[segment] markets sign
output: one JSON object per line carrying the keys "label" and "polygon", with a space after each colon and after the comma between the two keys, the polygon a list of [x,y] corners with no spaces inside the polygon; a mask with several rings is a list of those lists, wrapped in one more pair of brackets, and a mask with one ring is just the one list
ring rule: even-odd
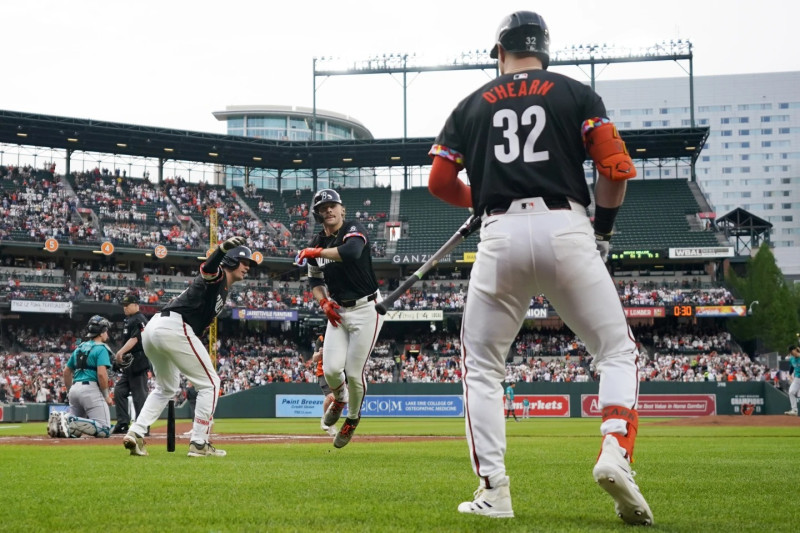
{"label": "markets sign", "polygon": [[18,312],[46,313],[57,314],[68,314],[72,312],[73,302],[32,301],[26,300],[11,300],[11,312]]}
{"label": "markets sign", "polygon": [[692,258],[719,258],[734,257],[734,251],[733,247],[726,247],[707,247],[685,248],[669,248],[669,259]]}
{"label": "markets sign", "polygon": [[524,400],[528,398],[529,404],[529,415],[532,417],[570,417],[570,397],[568,394],[558,395],[522,395],[518,394],[514,396],[514,405],[515,413],[519,416],[523,416]]}
{"label": "markets sign", "polygon": [[249,308],[234,308],[232,311],[232,318],[235,320],[273,321],[298,321],[298,311],[278,310],[248,309]]}

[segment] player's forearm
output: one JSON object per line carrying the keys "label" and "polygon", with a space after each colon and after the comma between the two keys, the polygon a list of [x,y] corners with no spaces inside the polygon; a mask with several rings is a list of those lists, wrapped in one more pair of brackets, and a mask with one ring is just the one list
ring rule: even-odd
{"label": "player's forearm", "polygon": [[320,258],[323,258],[332,261],[338,262],[342,262],[342,258],[338,250],[338,247],[331,248],[323,248],[320,254]]}
{"label": "player's forearm", "polygon": [[119,355],[124,354],[130,352],[138,343],[138,339],[137,337],[133,337],[126,342],[118,352]]}
{"label": "player's forearm", "polygon": [[598,178],[595,190],[595,197],[596,205],[608,208],[612,208],[619,207],[623,202],[626,193],[627,181],[613,181],[602,176]]}
{"label": "player's forearm", "polygon": [[72,385],[73,381],[73,374],[72,370],[68,367],[64,369],[63,377],[65,386],[68,390]]}
{"label": "player's forearm", "polygon": [[467,185],[458,178],[459,166],[447,159],[438,156],[434,158],[429,178],[428,186],[430,193],[448,203],[461,207],[472,207],[471,187]]}
{"label": "player's forearm", "polygon": [[100,365],[97,370],[98,385],[103,396],[106,399],[109,395],[109,389],[108,376],[107,372],[106,367]]}

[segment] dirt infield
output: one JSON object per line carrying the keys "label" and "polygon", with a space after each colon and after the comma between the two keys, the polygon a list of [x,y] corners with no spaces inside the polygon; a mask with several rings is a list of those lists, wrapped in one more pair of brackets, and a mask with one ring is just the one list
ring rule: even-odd
{"label": "dirt infield", "polygon": [[[730,415],[715,415],[710,416],[679,418],[654,423],[654,425],[673,426],[734,426],[757,427],[800,427],[800,417],[783,415],[760,415],[752,416]],[[331,442],[332,438],[326,435],[281,435],[259,434],[216,434],[213,439],[214,443],[280,444],[297,443],[324,443]],[[79,439],[52,439],[45,434],[41,436],[27,437],[0,437],[0,444],[15,444],[44,446],[59,445],[121,445],[122,435],[113,435],[108,439],[83,438]],[[358,435],[358,442],[378,442],[454,440],[462,440],[464,436],[396,436]],[[178,423],[176,427],[176,448],[189,444],[188,436],[183,434],[191,429],[191,423]],[[166,445],[166,429],[162,427],[153,431],[146,439],[148,445]]]}
{"label": "dirt infield", "polygon": [[[280,435],[258,434],[213,434],[212,442],[219,445],[231,443],[254,444],[320,443],[332,443],[332,437],[328,436],[320,431],[320,435]],[[41,446],[59,445],[121,445],[123,435],[112,435],[107,439],[90,438],[70,439],[54,439],[43,433],[43,436],[23,437],[0,437],[0,445],[7,444],[15,444]],[[361,442],[380,442],[450,440],[461,440],[465,437],[435,436],[395,436],[360,435],[357,439]],[[191,423],[177,423],[176,428],[176,449],[180,449],[182,445],[189,446],[189,437],[185,433],[191,430]],[[166,446],[166,428],[162,427],[152,431],[151,435],[145,438],[147,445]]]}

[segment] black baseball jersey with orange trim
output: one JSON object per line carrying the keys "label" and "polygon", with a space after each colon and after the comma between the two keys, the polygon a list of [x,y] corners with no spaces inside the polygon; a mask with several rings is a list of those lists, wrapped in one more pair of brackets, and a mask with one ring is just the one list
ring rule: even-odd
{"label": "black baseball jersey with orange trim", "polygon": [[174,311],[182,316],[185,323],[189,324],[196,335],[201,336],[203,332],[223,309],[228,295],[228,288],[223,270],[219,268],[216,276],[207,281],[203,276],[201,267],[201,274],[195,277],[189,287],[165,306],[163,310]]}
{"label": "black baseball jersey with orange trim", "polygon": [[488,208],[506,206],[515,199],[533,197],[569,197],[588,207],[590,198],[582,164],[586,157],[581,128],[584,121],[596,117],[606,117],[606,110],[601,98],[590,87],[563,75],[543,70],[531,69],[498,77],[471,94],[456,106],[435,141],[429,154],[445,157],[464,167],[468,173],[475,213],[482,213]]}
{"label": "black baseball jersey with orange trim", "polygon": [[335,248],[341,245],[350,238],[360,238],[364,240],[365,245],[360,256],[354,261],[339,262],[331,261],[321,258],[309,259],[308,276],[324,279],[330,295],[337,302],[348,300],[358,299],[373,293],[379,288],[372,266],[370,242],[367,231],[362,224],[356,221],[349,221],[345,220],[339,230],[331,236],[326,236],[324,230],[315,235],[310,243],[309,247]]}

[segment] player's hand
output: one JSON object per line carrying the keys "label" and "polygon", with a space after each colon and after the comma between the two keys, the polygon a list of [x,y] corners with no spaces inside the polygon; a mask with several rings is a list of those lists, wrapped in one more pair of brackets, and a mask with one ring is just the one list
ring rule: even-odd
{"label": "player's hand", "polygon": [[596,242],[596,246],[599,253],[604,263],[607,262],[610,249],[610,242],[611,234],[599,234],[595,233]]}
{"label": "player's hand", "polygon": [[227,253],[234,248],[245,245],[247,241],[245,237],[239,236],[235,236],[229,238],[220,244],[220,248],[223,252]]}
{"label": "player's hand", "polygon": [[320,258],[323,248],[319,247],[313,248],[306,248],[300,251],[297,256],[297,261],[298,265],[301,261],[305,264],[306,260],[312,258]]}
{"label": "player's hand", "polygon": [[320,302],[320,306],[324,312],[329,321],[334,327],[338,327],[342,321],[341,317],[337,311],[340,307],[336,302],[332,301],[327,298],[323,298]]}

